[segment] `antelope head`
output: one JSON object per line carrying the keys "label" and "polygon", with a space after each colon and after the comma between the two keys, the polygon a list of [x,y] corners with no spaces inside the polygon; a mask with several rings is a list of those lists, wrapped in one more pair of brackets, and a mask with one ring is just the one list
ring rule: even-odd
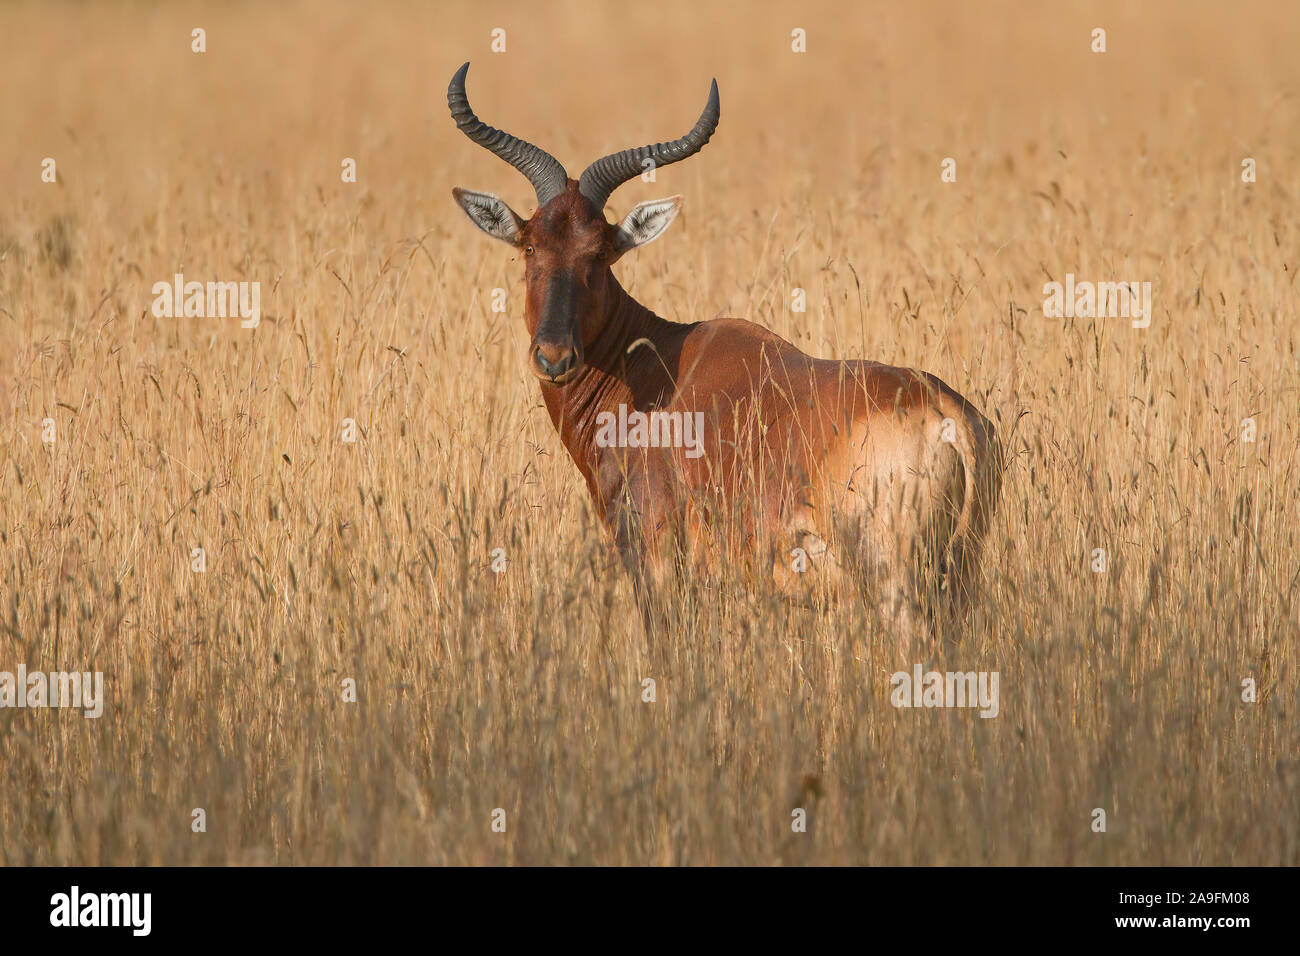
{"label": "antelope head", "polygon": [[481,122],[470,108],[465,89],[468,61],[454,74],[448,89],[448,105],[459,128],[472,140],[518,169],[534,187],[538,206],[531,219],[524,220],[496,195],[457,188],[452,192],[459,205],[482,231],[521,250],[525,259],[525,320],[530,337],[529,364],[541,382],[559,386],[573,380],[583,369],[585,348],[600,334],[618,297],[611,266],[627,251],[652,241],[665,231],[681,208],[682,196],[639,203],[618,225],[605,220],[604,207],[614,189],[646,171],[694,156],[709,140],[719,122],[720,108],[716,80],[712,83],[706,107],[692,130],[679,140],[624,150],[592,162],[577,181],[569,179],[562,165],[544,150]]}

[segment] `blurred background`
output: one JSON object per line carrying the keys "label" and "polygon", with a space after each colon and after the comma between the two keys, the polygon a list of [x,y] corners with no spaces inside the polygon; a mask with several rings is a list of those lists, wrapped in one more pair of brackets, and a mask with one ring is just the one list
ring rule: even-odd
{"label": "blurred background", "polygon": [[[1295,723],[1298,545],[1296,186],[1299,7],[1275,3],[538,3],[17,3],[0,6],[0,344],[0,668],[104,670],[109,701],[99,721],[62,711],[0,711],[0,863],[1299,863],[1300,744]],[[1001,717],[889,708],[890,640],[855,606],[795,612],[737,587],[685,595],[667,670],[650,675],[633,603],[525,365],[521,263],[474,229],[450,198],[454,185],[498,193],[525,217],[535,201],[524,177],[462,137],[446,112],[447,80],[468,59],[470,103],[482,119],[553,152],[574,176],[601,154],[683,135],[718,78],[722,124],[702,154],[614,194],[611,219],[641,200],[683,192],[686,210],[665,237],[615,267],[628,291],[667,319],[748,316],[818,356],[870,358],[934,371],[997,420],[1012,458],[986,564],[987,599],[958,643],[928,648],[927,666],[1001,671]],[[1042,285],[1065,277],[1153,283],[1153,322],[1044,318]],[[153,316],[151,286],[180,272],[189,280],[261,282],[262,322]],[[789,832],[794,806],[811,808],[808,834]],[[644,677],[659,678],[659,703],[640,702]],[[1093,808],[1108,809],[1109,833],[1090,831]],[[496,807],[509,810],[507,834],[488,829]],[[192,808],[207,808],[208,832],[191,832]],[[807,313],[791,311],[793,289],[807,290]],[[511,570],[490,571],[499,546]]]}

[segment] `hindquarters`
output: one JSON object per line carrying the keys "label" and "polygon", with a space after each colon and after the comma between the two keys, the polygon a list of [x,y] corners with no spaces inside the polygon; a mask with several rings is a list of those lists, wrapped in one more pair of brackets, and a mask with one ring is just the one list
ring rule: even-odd
{"label": "hindquarters", "polygon": [[940,381],[922,373],[910,373],[920,387],[888,404],[876,401],[855,416],[845,442],[828,460],[820,524],[822,534],[830,533],[837,572],[877,605],[886,624],[901,637],[923,634],[947,620],[957,620],[970,605],[977,579],[978,561],[996,504],[1001,480],[1002,454],[992,422]]}

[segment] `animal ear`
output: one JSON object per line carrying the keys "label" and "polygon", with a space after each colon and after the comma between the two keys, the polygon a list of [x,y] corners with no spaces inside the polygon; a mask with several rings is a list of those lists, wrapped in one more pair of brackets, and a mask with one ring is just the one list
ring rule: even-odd
{"label": "animal ear", "polygon": [[458,188],[453,188],[453,195],[457,202],[473,222],[484,232],[493,237],[514,246],[519,246],[522,240],[523,221],[505,202],[495,195]]}
{"label": "animal ear", "polygon": [[616,257],[632,249],[651,242],[664,232],[679,212],[683,202],[683,197],[679,195],[665,199],[645,201],[635,206],[615,231],[614,244]]}

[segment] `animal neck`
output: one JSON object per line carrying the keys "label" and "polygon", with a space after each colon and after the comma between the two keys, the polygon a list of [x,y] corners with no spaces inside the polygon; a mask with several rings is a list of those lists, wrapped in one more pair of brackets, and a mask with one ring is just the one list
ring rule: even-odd
{"label": "animal neck", "polygon": [[599,335],[584,347],[584,367],[574,380],[560,387],[542,385],[544,403],[562,441],[599,504],[596,475],[599,449],[596,444],[597,416],[603,412],[616,412],[621,403],[630,411],[654,409],[666,403],[675,389],[681,342],[688,325],[666,321],[632,298],[611,274]]}

